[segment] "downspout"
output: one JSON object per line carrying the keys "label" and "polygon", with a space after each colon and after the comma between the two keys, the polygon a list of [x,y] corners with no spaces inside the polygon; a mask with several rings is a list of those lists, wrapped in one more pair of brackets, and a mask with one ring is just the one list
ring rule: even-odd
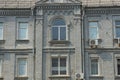
{"label": "downspout", "polygon": [[82,36],[81,43],[82,47],[81,51],[82,59],[82,73],[85,74],[84,71],[84,62],[85,58],[84,60],[85,55],[84,57],[85,51],[84,52],[85,46],[85,42],[84,44],[85,40],[84,29],[84,7],[82,5],[82,1],[81,4],[81,38]]}
{"label": "downspout", "polygon": [[36,11],[35,13],[36,8],[35,5],[32,9],[32,13],[34,20],[34,24],[33,28],[34,26],[33,37],[33,55],[34,53],[33,58],[33,63],[34,64],[33,67],[34,65],[33,69],[34,67],[33,74],[33,79],[36,80],[36,75],[35,77],[36,72],[35,74],[36,61]]}
{"label": "downspout", "polygon": [[84,21],[85,12],[84,9],[85,11],[84,6],[82,6],[82,19],[81,17],[82,25],[81,23],[82,29],[82,43],[83,47],[82,48],[83,52],[82,50],[83,54],[83,67],[84,79],[85,80],[85,34],[84,30],[85,32]]}

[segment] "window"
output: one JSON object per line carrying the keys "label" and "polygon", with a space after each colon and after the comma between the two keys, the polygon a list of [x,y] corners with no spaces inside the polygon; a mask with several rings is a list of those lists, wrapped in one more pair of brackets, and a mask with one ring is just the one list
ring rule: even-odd
{"label": "window", "polygon": [[98,59],[91,59],[91,75],[98,75]]}
{"label": "window", "polygon": [[115,21],[116,30],[115,28],[116,32],[116,38],[120,38],[120,21]]}
{"label": "window", "polygon": [[120,75],[120,59],[117,59],[117,75]]}
{"label": "window", "polygon": [[66,28],[65,21],[62,19],[55,19],[52,24],[52,39],[55,40],[66,40],[66,34],[67,36],[66,32]]}
{"label": "window", "polygon": [[89,22],[89,39],[98,39],[98,22]]}
{"label": "window", "polygon": [[66,57],[53,57],[52,60],[52,75],[66,75],[67,72],[66,67],[66,62],[67,64],[66,60],[67,62]]}
{"label": "window", "polygon": [[27,33],[28,31],[28,23],[26,22],[19,22],[18,37],[20,40],[23,40],[28,38],[27,34],[28,35]]}
{"label": "window", "polygon": [[3,40],[3,24],[4,23],[0,22],[0,40]]}
{"label": "window", "polygon": [[2,76],[2,67],[3,61],[0,57],[0,76]]}
{"label": "window", "polygon": [[21,58],[19,58],[18,61],[18,75],[21,76],[26,76],[27,74],[27,59]]}

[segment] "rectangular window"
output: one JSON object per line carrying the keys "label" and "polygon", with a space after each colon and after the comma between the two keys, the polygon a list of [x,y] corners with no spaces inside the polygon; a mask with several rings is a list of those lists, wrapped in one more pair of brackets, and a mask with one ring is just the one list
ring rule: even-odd
{"label": "rectangular window", "polygon": [[98,39],[98,22],[89,22],[89,39]]}
{"label": "rectangular window", "polygon": [[67,30],[66,32],[66,26],[53,26],[52,29],[52,36],[53,40],[66,40],[66,34]]}
{"label": "rectangular window", "polygon": [[28,37],[28,22],[19,22],[18,34],[18,38],[21,40],[27,39]]}
{"label": "rectangular window", "polygon": [[98,59],[91,59],[91,75],[98,75]]}
{"label": "rectangular window", "polygon": [[26,76],[27,74],[27,59],[21,58],[19,58],[18,61],[18,75],[21,76]]}
{"label": "rectangular window", "polygon": [[67,64],[66,60],[67,61],[66,58],[67,57],[53,57],[52,60],[52,75],[66,75],[66,62]]}
{"label": "rectangular window", "polygon": [[116,38],[120,38],[120,21],[115,21],[115,25],[116,29],[115,28],[116,32]]}
{"label": "rectangular window", "polygon": [[120,59],[117,59],[117,75],[120,75]]}
{"label": "rectangular window", "polygon": [[3,40],[3,24],[4,23],[0,22],[0,40]]}

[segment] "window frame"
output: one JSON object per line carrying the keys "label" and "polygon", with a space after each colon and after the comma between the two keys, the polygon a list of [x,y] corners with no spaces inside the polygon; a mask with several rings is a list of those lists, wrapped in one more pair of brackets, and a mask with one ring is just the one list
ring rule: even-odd
{"label": "window frame", "polygon": [[[17,36],[18,40],[28,40],[28,32],[29,22],[25,21],[19,21],[18,24]],[[20,23],[27,23],[26,30],[26,37],[24,38],[20,38],[20,34],[19,31],[21,28],[20,27]]]}
{"label": "window frame", "polygon": [[[17,58],[17,76],[20,77],[26,77],[28,74],[28,59],[24,57],[22,57],[24,58],[21,57]],[[19,72],[19,60],[21,59],[25,59],[26,61],[26,68],[25,75],[20,75]]]}
{"label": "window frame", "polygon": [[117,37],[116,34],[116,28],[119,27],[120,29],[120,25],[116,25],[116,22],[119,21],[120,23],[120,20],[115,20],[114,23],[114,27],[115,25],[114,30],[114,37],[115,39],[119,39],[120,37]]}
{"label": "window frame", "polygon": [[[90,60],[90,76],[100,76],[100,61],[98,57],[91,57]],[[91,64],[92,66],[92,60],[95,60],[93,59],[97,59],[98,69],[98,74],[92,74],[92,69]]]}
{"label": "window frame", "polygon": [[94,40],[91,38],[90,39],[90,30],[89,32],[90,28],[90,27],[94,28],[96,26],[91,26],[89,24],[92,22],[96,22],[97,24],[96,29],[97,27],[97,35],[95,36],[97,36],[95,40],[98,39],[99,39],[99,21],[97,20],[95,21],[88,21],[88,33],[89,35],[88,35],[90,40]]}
{"label": "window frame", "polygon": [[[68,40],[68,28],[64,19],[60,18],[56,18],[51,21],[53,22],[58,19],[62,19],[65,23],[65,25],[53,25],[53,23],[51,23],[51,32],[52,36],[51,34],[51,38],[54,42],[53,36],[53,32],[52,28],[54,27],[58,27],[58,35],[56,36],[58,36],[57,40],[54,41],[64,41]],[[60,32],[60,28],[62,28],[63,26],[66,30],[65,33],[66,33],[65,37],[66,35],[65,40],[61,40],[60,37],[61,33]]]}
{"label": "window frame", "polygon": [[[59,55],[61,56],[56,55],[52,55],[51,58],[51,66],[50,71],[51,73],[49,73],[53,76],[57,76],[68,75],[68,69],[69,71],[68,66],[68,60],[69,60],[67,55]],[[64,58],[62,57],[66,58],[66,74],[60,74],[60,65],[58,65],[59,71],[58,69],[58,74],[54,74],[56,75],[52,74],[52,57],[53,58],[58,58],[60,61],[60,58]],[[58,60],[59,63],[57,64],[60,64],[60,62]]]}
{"label": "window frame", "polygon": [[1,22],[0,23],[2,23],[2,27],[0,27],[1,30],[2,28],[2,37],[0,39],[1,40],[5,39],[3,38],[4,36],[4,22]]}

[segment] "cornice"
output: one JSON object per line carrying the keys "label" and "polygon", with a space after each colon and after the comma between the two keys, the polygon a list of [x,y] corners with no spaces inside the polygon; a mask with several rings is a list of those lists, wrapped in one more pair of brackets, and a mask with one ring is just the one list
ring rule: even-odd
{"label": "cornice", "polygon": [[81,8],[81,5],[79,4],[42,4],[37,6],[35,6],[39,9],[47,9],[48,10],[52,9],[53,11],[53,9],[57,10],[58,9],[63,9],[61,10],[65,9],[64,10],[68,9]]}
{"label": "cornice", "polygon": [[32,47],[31,49],[0,49],[0,53],[32,53],[33,51]]}
{"label": "cornice", "polygon": [[119,7],[115,8],[117,7],[113,8],[115,7],[111,8],[113,7],[91,7],[89,8],[85,8],[85,14],[98,14],[96,15],[101,14],[120,14],[120,8]]}
{"label": "cornice", "polygon": [[94,48],[96,49],[90,48],[85,48],[85,51],[92,51],[105,52],[120,52],[120,48]]}
{"label": "cornice", "polygon": [[31,14],[31,9],[27,8],[23,9],[17,9],[19,8],[14,9],[2,8],[0,8],[0,16],[30,16]]}

